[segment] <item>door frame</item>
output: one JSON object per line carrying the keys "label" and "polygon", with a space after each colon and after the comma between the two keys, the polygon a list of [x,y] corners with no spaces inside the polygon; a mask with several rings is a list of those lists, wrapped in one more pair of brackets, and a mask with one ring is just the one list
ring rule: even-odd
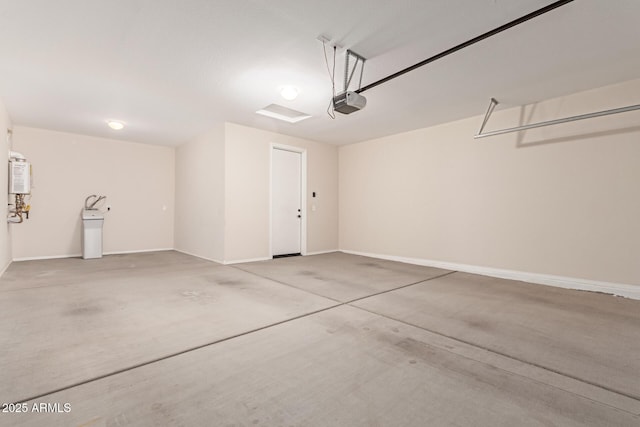
{"label": "door frame", "polygon": [[269,163],[269,258],[273,258],[273,227],[272,223],[273,213],[273,203],[272,199],[273,193],[273,154],[275,149],[299,153],[301,156],[301,175],[300,179],[301,189],[301,231],[300,235],[301,240],[300,244],[302,256],[307,255],[307,150],[303,148],[276,143],[271,143],[269,155],[270,160]]}

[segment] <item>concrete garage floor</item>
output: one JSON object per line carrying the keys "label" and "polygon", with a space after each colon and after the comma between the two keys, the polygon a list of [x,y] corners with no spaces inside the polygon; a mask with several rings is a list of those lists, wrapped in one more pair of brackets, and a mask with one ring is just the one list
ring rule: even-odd
{"label": "concrete garage floor", "polygon": [[[640,426],[640,301],[477,276],[338,253],[226,266],[171,252],[109,256],[99,260],[65,259],[14,263],[0,280],[0,402],[26,402],[27,413],[0,413],[0,425],[51,426],[203,426],[510,426],[546,425],[569,426]],[[50,410],[70,403],[70,413],[33,413],[33,404],[51,403]]]}

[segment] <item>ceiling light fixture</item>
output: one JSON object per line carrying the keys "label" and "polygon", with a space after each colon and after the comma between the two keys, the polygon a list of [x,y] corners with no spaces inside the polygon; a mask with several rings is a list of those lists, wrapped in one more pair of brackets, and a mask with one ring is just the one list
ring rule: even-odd
{"label": "ceiling light fixture", "polygon": [[124,124],[122,122],[116,121],[108,121],[107,123],[110,128],[114,130],[121,130],[124,128]]}
{"label": "ceiling light fixture", "polygon": [[286,100],[290,101],[295,100],[299,93],[299,89],[294,86],[286,85],[288,86],[283,86],[280,91],[281,96]]}

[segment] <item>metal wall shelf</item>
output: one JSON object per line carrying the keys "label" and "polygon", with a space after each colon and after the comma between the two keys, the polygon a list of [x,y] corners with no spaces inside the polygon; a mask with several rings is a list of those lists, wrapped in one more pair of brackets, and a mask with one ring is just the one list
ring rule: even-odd
{"label": "metal wall shelf", "polygon": [[536,123],[498,130],[482,133],[495,107],[499,104],[497,100],[492,97],[479,132],[473,137],[476,139],[531,129],[575,121],[610,115],[622,113],[636,110],[640,110],[640,104],[624,107],[590,113]]}

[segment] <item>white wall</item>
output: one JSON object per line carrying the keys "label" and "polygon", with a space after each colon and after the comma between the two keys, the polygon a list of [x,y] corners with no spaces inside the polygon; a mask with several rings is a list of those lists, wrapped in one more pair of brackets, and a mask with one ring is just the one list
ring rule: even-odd
{"label": "white wall", "polygon": [[[640,285],[640,111],[477,140],[472,139],[482,120],[482,116],[347,146],[340,147],[340,249],[358,252],[464,264],[625,284]],[[490,130],[640,103],[640,79],[630,82],[547,101],[526,109],[516,108],[496,112],[489,122]]]}
{"label": "white wall", "polygon": [[224,148],[224,125],[220,124],[209,132],[188,143],[182,145],[176,149],[176,208],[175,231],[175,248],[180,251],[220,262],[224,260]]}
{"label": "white wall", "polygon": [[1,275],[12,261],[10,227],[6,220],[8,213],[8,208],[9,198],[7,193],[8,187],[8,150],[12,148],[8,144],[7,132],[11,127],[11,123],[9,117],[2,101],[0,101],[0,162],[3,166],[0,169],[0,207],[0,215],[2,223],[0,225],[0,273]]}
{"label": "white wall", "polygon": [[[338,175],[337,171],[338,159],[338,147],[234,124],[226,123],[225,130],[225,261],[230,262],[241,260],[267,258],[270,254],[269,229],[270,214],[269,207],[270,187],[270,153],[271,143],[282,144],[307,149],[308,172],[307,177],[307,252],[312,253],[338,249]],[[316,204],[316,211],[311,211],[311,204]],[[312,194],[315,190],[317,197],[313,199]]]}
{"label": "white wall", "polygon": [[173,148],[164,147],[16,126],[14,130],[13,141],[14,149],[24,154],[33,165],[33,183],[30,219],[19,225],[12,225],[12,247],[14,259],[45,257],[76,256],[81,253],[81,224],[80,213],[86,197],[92,194],[105,195],[113,210],[105,214],[103,247],[105,253],[164,249],[173,247],[175,161]]}

